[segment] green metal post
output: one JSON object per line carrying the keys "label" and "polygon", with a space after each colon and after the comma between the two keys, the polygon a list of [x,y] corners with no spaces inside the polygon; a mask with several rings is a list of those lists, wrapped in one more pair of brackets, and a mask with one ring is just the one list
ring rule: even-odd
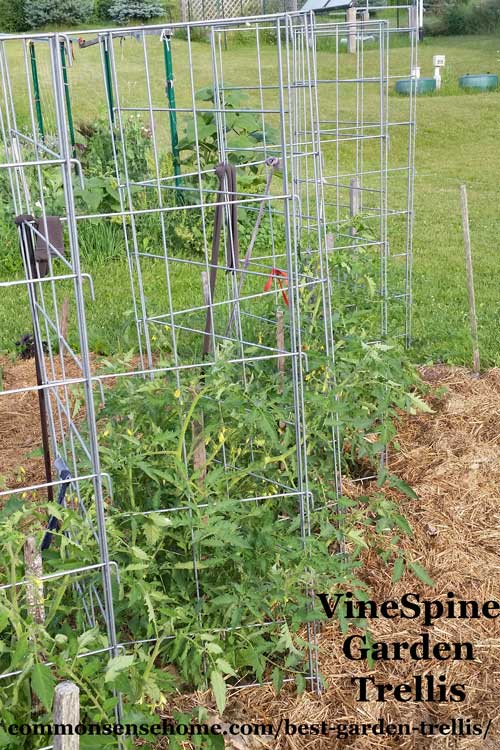
{"label": "green metal post", "polygon": [[[166,91],[169,107],[169,116],[173,165],[174,173],[176,177],[175,181],[176,187],[180,187],[182,183],[180,177],[181,173],[179,152],[178,145],[178,138],[176,108],[173,74],[173,67],[170,40],[168,36],[164,36],[163,41],[165,66],[166,80]],[[182,203],[182,193],[177,190],[177,197]]]}
{"label": "green metal post", "polygon": [[77,155],[76,148],[76,144],[74,127],[70,95],[67,71],[65,45],[62,41],[60,46],[61,54],[61,60],[63,77],[65,98],[69,132],[73,156],[75,159]]}
{"label": "green metal post", "polygon": [[38,126],[39,132],[42,140],[44,140],[45,136],[41,101],[36,56],[34,42],[30,41],[29,44],[31,66],[34,94],[34,100]]}
{"label": "green metal post", "polygon": [[113,126],[115,125],[114,103],[112,77],[110,58],[108,46],[108,40],[104,39],[102,40],[103,47],[103,53],[105,73],[105,78],[106,94],[110,119]]}

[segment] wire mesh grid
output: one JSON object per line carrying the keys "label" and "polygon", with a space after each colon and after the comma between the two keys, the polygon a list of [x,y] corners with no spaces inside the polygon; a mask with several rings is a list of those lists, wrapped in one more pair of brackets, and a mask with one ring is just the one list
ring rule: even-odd
{"label": "wire mesh grid", "polygon": [[[100,62],[100,80],[95,83],[107,112],[106,141],[115,191],[108,207],[94,206],[85,165],[76,156],[67,61],[60,53],[73,43],[64,35],[3,37],[0,48],[2,91],[1,126],[4,151],[3,172],[7,174],[22,248],[25,277],[1,282],[1,287],[23,289],[30,305],[38,370],[38,384],[3,389],[2,398],[37,393],[46,445],[45,481],[27,485],[21,481],[0,493],[1,498],[34,496],[39,509],[56,514],[48,533],[57,533],[57,506],[75,512],[64,542],[85,550],[73,568],[49,550],[48,558],[56,572],[42,576],[45,587],[60,579],[73,590],[73,627],[103,629],[101,653],[115,656],[140,644],[161,645],[168,662],[178,623],[174,615],[159,634],[137,629],[122,602],[116,615],[120,565],[109,557],[108,536],[112,527],[135,541],[137,522],[174,523],[183,542],[172,553],[172,569],[192,572],[183,603],[194,607],[201,632],[232,632],[245,628],[280,629],[284,621],[266,610],[218,614],[218,623],[208,613],[211,547],[204,543],[203,526],[210,511],[234,534],[252,534],[252,508],[269,505],[283,545],[295,534],[305,546],[315,511],[325,505],[309,485],[308,384],[310,338],[319,342],[334,371],[336,303],[348,297],[359,310],[358,324],[370,341],[394,334],[410,339],[411,251],[414,141],[414,98],[410,96],[408,118],[390,120],[389,72],[391,27],[387,20],[367,21],[355,28],[355,55],[340,54],[344,39],[353,34],[352,23],[317,23],[313,15],[288,15],[209,22],[210,65],[198,62],[193,24],[95,32],[91,42]],[[119,383],[133,384],[130,398],[141,398],[141,388],[174,393],[178,476],[161,478],[164,488],[139,509],[115,491],[101,465],[103,422],[101,410]],[[124,363],[113,356],[104,364],[93,354],[88,332],[92,324],[93,276],[85,271],[78,242],[86,228],[111,224],[121,229],[129,281],[124,310],[132,309],[134,354]],[[273,373],[282,459],[269,462],[259,453],[265,414],[254,417],[262,372]],[[32,45],[43,43],[48,53],[46,86],[53,92],[55,128],[48,138],[34,75]],[[326,502],[332,507],[341,494],[341,444],[331,408],[331,490]],[[342,274],[343,263],[365,263],[368,277],[376,267],[379,288],[351,289]],[[317,623],[306,624],[308,686],[321,689],[316,643]],[[391,166],[390,137],[404,129],[408,143],[408,163]],[[131,121],[150,145],[145,172],[129,136]],[[246,38],[244,76],[231,55],[231,34]],[[246,449],[236,453],[225,437],[236,429],[247,432]],[[232,398],[214,388],[221,367],[232,382]],[[408,27],[404,53],[415,63],[416,28]],[[22,46],[22,66],[13,73],[11,48]],[[28,603],[27,579],[5,584],[0,590],[22,589]],[[68,302],[76,317],[70,334],[62,310]],[[130,439],[142,442],[129,413],[117,417],[130,423]],[[394,209],[388,209],[393,175],[397,180]],[[185,39],[172,56],[172,39],[181,34]],[[210,465],[206,458],[215,435],[218,442]],[[261,54],[271,38],[274,61]],[[240,570],[232,585],[244,585],[245,571]],[[122,52],[127,40],[134,40],[132,54]],[[225,492],[211,478],[223,474]],[[138,550],[138,569],[148,550]],[[57,201],[50,191],[57,174]],[[0,675],[9,680],[23,668]],[[165,67],[158,70],[158,48]],[[191,252],[182,251],[186,236]],[[290,456],[291,470],[282,469]]]}

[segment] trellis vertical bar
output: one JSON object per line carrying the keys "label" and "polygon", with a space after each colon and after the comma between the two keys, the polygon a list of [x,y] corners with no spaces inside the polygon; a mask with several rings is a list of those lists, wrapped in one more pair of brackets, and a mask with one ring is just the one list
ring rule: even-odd
{"label": "trellis vertical bar", "polygon": [[[166,83],[166,91],[169,108],[169,116],[171,144],[174,173],[176,177],[175,183],[177,187],[181,186],[182,182],[180,178],[181,173],[180,162],[180,157],[178,145],[177,117],[176,110],[176,103],[174,85],[174,79],[171,42],[171,34],[167,29],[163,34],[163,43]],[[182,202],[182,193],[177,190],[176,195],[178,201]]]}
{"label": "trellis vertical bar", "polygon": [[113,82],[112,78],[109,48],[111,36],[104,36],[101,40],[103,51],[103,56],[105,76],[105,86],[108,109],[112,126],[115,125],[114,100],[113,89]]}
{"label": "trellis vertical bar", "polygon": [[[71,258],[74,274],[74,291],[78,326],[81,362],[90,452],[92,463],[94,495],[103,584],[106,626],[109,645],[113,656],[118,656],[118,646],[115,621],[110,561],[107,537],[104,502],[104,497],[98,440],[89,345],[87,331],[84,294],[78,240],[78,236],[72,178],[72,161],[64,111],[64,80],[60,55],[61,38],[57,33],[50,41],[50,45],[55,102],[57,131],[62,156],[64,160],[61,169],[67,212],[67,228]],[[116,707],[117,720],[121,719],[121,703],[119,700]]]}
{"label": "trellis vertical bar", "polygon": [[29,41],[29,47],[30,59],[32,76],[34,96],[37,120],[38,127],[41,139],[44,140],[45,135],[41,99],[37,63],[35,45],[34,41]]}
{"label": "trellis vertical bar", "polygon": [[[65,48],[66,44],[66,40],[61,42],[60,49],[65,98],[66,112],[68,123],[69,134],[73,157],[76,158],[77,154],[76,149],[76,143],[73,119],[71,100],[68,77],[67,66],[67,61]],[[68,55],[72,54],[71,48],[68,51]]]}
{"label": "trellis vertical bar", "polygon": [[[137,233],[136,213],[134,207],[133,193],[129,171],[129,164],[127,156],[127,147],[123,113],[120,104],[120,93],[113,41],[113,32],[110,31],[106,36],[105,41],[106,45],[104,59],[107,80],[110,75],[111,86],[108,90],[113,91],[116,98],[116,107],[115,116],[111,121],[118,131],[114,142],[116,148],[117,141],[120,146],[120,152],[115,148],[114,154],[116,175],[120,186],[119,192],[126,196],[129,213],[129,219],[124,226],[130,226],[131,242],[131,250],[134,262],[133,266],[137,277],[137,285],[139,293],[139,301],[136,309],[140,309],[141,315],[138,325],[143,336],[148,366],[152,370],[153,361],[147,304],[142,278],[141,255],[138,242]],[[121,156],[121,165],[118,159],[118,152]]]}
{"label": "trellis vertical bar", "polygon": [[[406,240],[405,244],[406,256],[405,281],[405,296],[406,300],[405,315],[405,346],[410,348],[412,339],[412,323],[413,289],[412,279],[413,269],[413,247],[414,211],[415,169],[416,125],[416,105],[417,99],[415,87],[410,85],[409,101],[408,152],[408,165],[406,205],[407,209],[406,224]],[[417,30],[415,26],[410,36],[410,73],[416,68],[418,63],[417,48]],[[412,19],[416,21],[415,14]]]}
{"label": "trellis vertical bar", "polygon": [[[301,534],[303,545],[310,534],[310,500],[307,475],[307,454],[303,376],[302,348],[300,314],[300,302],[298,284],[299,274],[296,229],[297,225],[294,219],[295,205],[294,195],[290,195],[293,185],[293,175],[291,181],[288,174],[288,162],[295,146],[293,142],[289,144],[287,133],[293,134],[293,120],[292,103],[297,82],[290,82],[290,74],[294,72],[289,60],[290,44],[293,34],[291,17],[276,20],[277,59],[282,157],[282,172],[284,201],[285,241],[287,271],[289,286],[290,339],[295,425],[297,464],[297,481]],[[316,691],[320,690],[319,676],[317,672],[315,632],[315,625],[307,622],[309,676],[312,689]],[[285,62],[283,52],[283,38],[282,29],[287,42],[285,47],[287,76],[285,79]]]}

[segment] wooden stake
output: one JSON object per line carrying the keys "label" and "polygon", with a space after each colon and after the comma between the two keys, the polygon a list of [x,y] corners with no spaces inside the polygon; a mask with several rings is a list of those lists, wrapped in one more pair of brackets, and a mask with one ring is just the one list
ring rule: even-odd
{"label": "wooden stake", "polygon": [[[285,346],[284,327],[283,320],[283,310],[277,310],[277,348],[280,350],[284,350]],[[285,358],[283,355],[279,355],[277,359],[278,377],[278,384],[277,389],[279,394],[283,394],[283,387],[285,364]]]}
{"label": "wooden stake", "polygon": [[[27,582],[26,587],[26,593],[28,614],[32,617],[35,623],[39,624],[43,624],[45,620],[44,599],[44,593],[43,582],[40,580],[43,574],[42,558],[40,550],[36,547],[35,538],[30,536],[26,538],[24,546],[25,576]],[[43,713],[44,709],[42,704],[37,695],[31,690],[31,703],[33,716],[37,716]]]}
{"label": "wooden stake", "polygon": [[[211,300],[210,285],[209,274],[205,271],[201,271],[201,277],[203,293],[204,304],[208,309],[211,305]],[[211,351],[212,347],[212,342],[213,341],[209,340],[207,350],[208,348],[207,354]],[[213,313],[213,307],[212,309],[212,315]]]}
{"label": "wooden stake", "polygon": [[[350,203],[350,214],[351,218],[355,218],[361,211],[361,191],[359,178],[352,178],[350,181],[350,189],[349,193]],[[356,235],[356,230],[354,226],[352,226],[350,232],[352,237]]]}
{"label": "wooden stake", "polygon": [[62,303],[60,315],[60,324],[61,336],[63,339],[67,339],[67,335],[69,312],[69,297],[65,297]]}
{"label": "wooden stake", "polygon": [[204,424],[203,413],[202,413],[199,420],[193,420],[192,425],[193,449],[193,465],[195,472],[200,471],[200,475],[198,481],[199,486],[203,485],[206,477],[206,450],[204,430]]}
{"label": "wooden stake", "polygon": [[356,53],[357,40],[356,39],[357,30],[356,26],[357,18],[357,12],[355,6],[347,9],[346,19],[348,24],[347,33],[347,51],[352,54]]}
{"label": "wooden stake", "polygon": [[27,598],[28,612],[37,624],[42,624],[45,620],[43,582],[40,580],[43,574],[42,561],[41,553],[36,546],[34,537],[27,537],[24,547],[25,575],[27,582],[26,590]]}
{"label": "wooden stake", "polygon": [[480,360],[475,297],[473,276],[472,255],[469,224],[468,207],[467,190],[465,185],[461,185],[460,189],[463,233],[464,243],[468,297],[470,325],[473,355],[473,371],[477,376],[480,372]]}
{"label": "wooden stake", "polygon": [[79,735],[74,732],[74,729],[80,722],[79,687],[72,682],[66,681],[57,685],[55,691],[53,717],[54,724],[67,725],[73,727],[73,734],[55,734],[53,738],[53,746],[54,750],[79,750],[80,744],[80,740]]}

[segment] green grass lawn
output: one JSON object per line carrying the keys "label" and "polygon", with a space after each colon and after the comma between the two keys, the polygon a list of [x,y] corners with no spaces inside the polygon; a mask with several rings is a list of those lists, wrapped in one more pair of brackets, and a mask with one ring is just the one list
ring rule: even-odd
{"label": "green grass lawn", "polygon": [[[432,72],[432,54],[445,53],[448,66],[442,93],[428,98],[423,97],[418,101],[417,174],[416,184],[415,265],[414,284],[415,355],[419,360],[441,359],[447,362],[470,363],[470,351],[459,189],[460,184],[465,183],[468,189],[470,219],[481,350],[484,366],[500,364],[500,311],[498,278],[500,219],[499,210],[500,188],[498,177],[500,166],[500,150],[498,146],[500,101],[499,92],[478,95],[460,93],[455,84],[457,77],[465,73],[495,71],[499,37],[432,38],[421,47],[420,61],[427,75]],[[451,92],[447,93],[449,80]]]}
{"label": "green grass lawn", "polygon": [[[495,71],[499,37],[472,37],[429,39],[420,46],[421,75],[432,75],[432,56],[437,53],[446,54],[447,66],[442,91],[436,95],[419,98],[417,116],[418,128],[416,161],[417,171],[415,205],[416,213],[414,240],[414,358],[420,362],[433,360],[465,364],[471,362],[459,194],[459,185],[464,182],[468,187],[482,361],[484,366],[500,365],[500,312],[497,276],[500,228],[498,175],[500,171],[499,129],[500,93],[468,94],[460,91],[454,82],[462,73]],[[89,328],[92,347],[117,350],[128,349],[131,305],[127,269],[123,263],[113,262],[106,265],[88,267],[94,277],[96,300],[89,304]],[[70,78],[75,120],[91,120],[105,111],[98,48],[78,50]],[[0,350],[12,352],[15,339],[30,328],[28,312],[17,289],[4,291],[0,300]],[[145,99],[144,81],[136,76],[142,57],[142,46],[129,39],[117,60],[124,103]],[[188,79],[187,44],[181,40],[174,40],[177,105],[189,105],[190,91],[181,83]],[[230,52],[239,83],[252,82],[255,49],[247,45],[231,46]],[[209,82],[211,74],[211,57],[209,44],[194,43],[193,71],[197,88]],[[156,43],[152,58],[152,83],[155,100],[164,97],[162,46],[151,37],[147,45]],[[179,299],[191,299],[195,280],[180,267],[173,280]],[[158,264],[151,263],[145,272],[149,295],[164,294]],[[262,49],[263,72],[272,80],[276,74],[276,46],[264,45]],[[20,64],[13,76],[14,91],[21,98],[25,89],[24,73]],[[320,67],[331,71],[332,53],[326,49],[318,54]],[[405,147],[404,139],[396,137],[390,146],[399,157]],[[395,64],[408,54],[402,46],[392,51]],[[391,108],[404,110],[404,102],[391,95]],[[20,51],[12,50],[9,62],[14,63]],[[45,67],[44,52],[40,51],[40,68]],[[346,67],[353,64],[343,55]],[[47,87],[44,96],[51,96]]]}

